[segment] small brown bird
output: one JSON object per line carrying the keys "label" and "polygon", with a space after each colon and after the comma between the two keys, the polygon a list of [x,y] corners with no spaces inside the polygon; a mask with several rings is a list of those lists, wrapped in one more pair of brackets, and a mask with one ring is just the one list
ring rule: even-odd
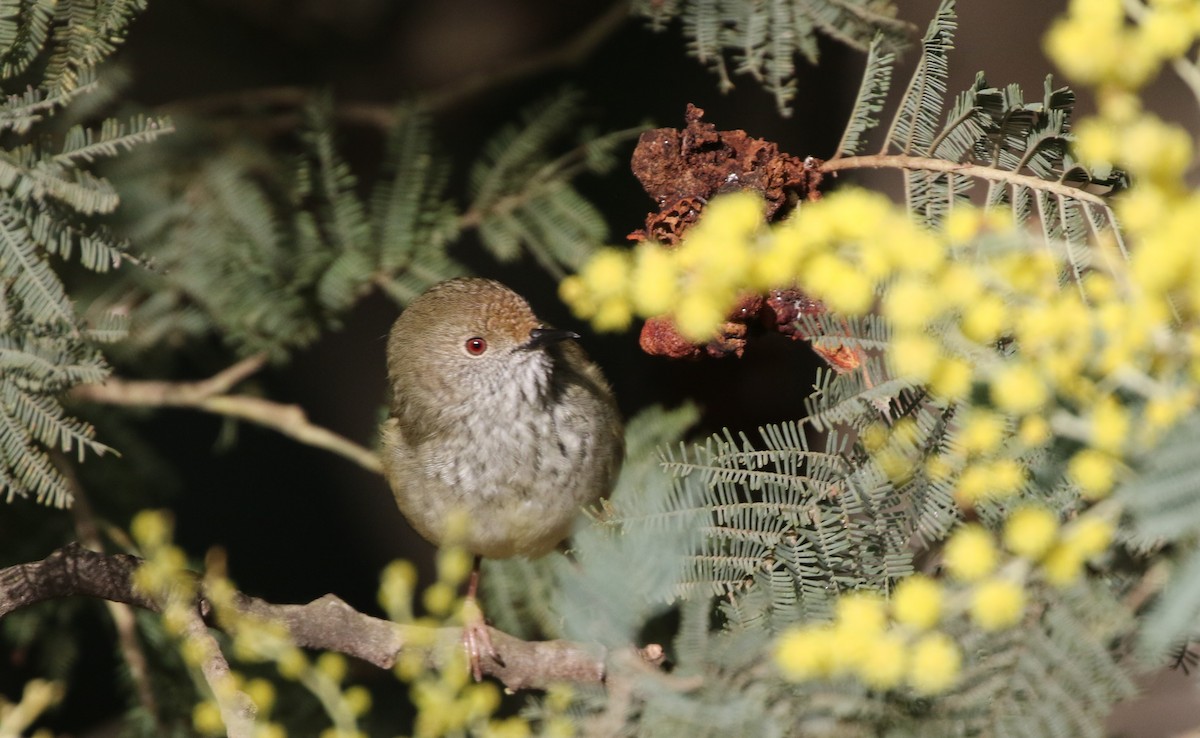
{"label": "small brown bird", "polygon": [[[393,325],[387,347],[388,374],[393,394],[390,416],[382,426],[383,465],[400,510],[419,533],[437,546],[445,540],[447,524],[462,515],[468,527],[459,542],[477,557],[467,596],[473,602],[478,579],[478,558],[537,557],[550,551],[567,536],[580,510],[610,492],[623,457],[623,429],[614,398],[599,369],[575,342],[579,334],[545,326],[521,296],[496,281],[462,277],[437,284],[410,303]],[[495,656],[481,618],[467,624],[466,638],[476,679],[481,676],[479,658],[483,650]]]}

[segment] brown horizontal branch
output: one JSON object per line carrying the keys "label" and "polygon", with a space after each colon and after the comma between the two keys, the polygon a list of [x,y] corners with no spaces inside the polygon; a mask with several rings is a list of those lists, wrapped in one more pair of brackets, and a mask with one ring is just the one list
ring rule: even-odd
{"label": "brown horizontal branch", "polygon": [[236,384],[261,369],[267,359],[264,354],[258,354],[238,362],[208,379],[191,382],[171,382],[151,380],[132,380],[110,377],[103,383],[76,386],[67,395],[72,400],[126,406],[190,408],[247,421],[275,430],[302,443],[338,454],[375,473],[383,473],[379,457],[371,450],[310,421],[301,406],[280,403],[257,397],[226,393]]}
{"label": "brown horizontal branch", "polygon": [[[295,645],[347,654],[382,668],[391,668],[409,643],[429,644],[428,629],[421,626],[397,624],[356,611],[338,597],[330,594],[304,605],[275,604],[238,592],[232,602],[237,612],[285,625]],[[15,611],[43,601],[73,596],[84,596],[128,604],[161,613],[160,603],[134,588],[131,577],[143,560],[126,554],[106,555],[92,551],[77,542],[58,549],[43,560],[0,569],[0,619]],[[482,672],[492,675],[510,689],[545,688],[556,682],[601,683],[606,676],[605,655],[601,647],[569,641],[525,641],[488,627],[499,661],[483,659]],[[462,630],[454,627],[438,628],[433,642],[452,645],[461,643]],[[422,647],[429,664],[439,666],[451,649]],[[214,627],[213,608],[202,592],[197,603],[198,612]]]}
{"label": "brown horizontal branch", "polygon": [[959,163],[935,158],[897,154],[870,155],[835,158],[822,162],[818,168],[823,173],[866,168],[889,168],[906,170],[955,173],[1032,189],[1070,198],[1106,208],[1110,205],[1103,197],[1064,183],[1045,180],[1032,175],[974,164]]}

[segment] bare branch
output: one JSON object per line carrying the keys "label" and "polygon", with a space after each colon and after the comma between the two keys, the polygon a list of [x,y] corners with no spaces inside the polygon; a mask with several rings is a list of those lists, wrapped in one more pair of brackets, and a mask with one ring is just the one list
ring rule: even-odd
{"label": "bare branch", "polygon": [[1035,176],[986,166],[953,162],[934,158],[904,155],[877,154],[871,155],[837,158],[825,161],[817,168],[823,173],[860,168],[891,168],[908,170],[956,173],[987,180],[1028,187],[1032,190],[1052,193],[1056,195],[1069,197],[1083,202],[1102,207],[1108,207],[1108,203],[1103,197],[1060,182],[1045,180]]}
{"label": "bare branch", "polygon": [[70,399],[114,405],[154,407],[186,407],[247,421],[273,429],[302,443],[338,454],[377,474],[383,472],[380,460],[374,452],[309,420],[301,406],[284,404],[248,395],[225,394],[236,384],[261,369],[267,359],[263,353],[238,362],[206,380],[191,382],[170,382],[147,380],[125,380],[110,376],[103,384],[78,385],[67,394]]}
{"label": "bare branch", "polygon": [[[293,641],[299,646],[340,652],[384,668],[392,668],[401,652],[411,643],[429,644],[428,630],[422,626],[397,624],[358,612],[332,594],[303,605],[275,605],[239,592],[233,597],[234,608],[241,613],[285,625]],[[158,613],[162,606],[133,587],[132,576],[142,559],[124,554],[106,555],[90,551],[80,544],[69,544],[40,561],[0,569],[0,619],[16,610],[46,600],[71,596],[86,596],[134,605]],[[601,683],[606,677],[605,650],[599,646],[567,641],[526,642],[490,627],[490,635],[500,661],[483,660],[483,673],[494,676],[510,689],[545,688],[556,682]],[[435,643],[461,644],[461,628],[438,628]],[[451,649],[422,647],[429,664],[439,666]],[[213,607],[202,595],[197,610],[213,625]]]}
{"label": "bare branch", "polygon": [[[162,727],[156,699],[150,681],[148,662],[137,635],[137,628],[133,608],[128,604],[106,600],[105,604],[117,632],[119,649],[128,667],[138,700],[158,728]],[[54,456],[55,463],[70,486],[74,500],[71,510],[75,523],[75,529],[81,540],[90,550],[100,553],[104,553],[104,546],[89,499],[71,465],[60,453]]]}
{"label": "bare branch", "polygon": [[[480,93],[558,68],[569,67],[583,61],[629,18],[628,0],[618,0],[578,33],[559,46],[527,56],[510,64],[469,75],[440,89],[415,96],[423,109],[434,112],[450,109]],[[162,107],[162,113],[174,114],[216,115],[226,111],[254,113],[261,117],[264,111],[283,111],[277,115],[271,130],[290,128],[300,122],[299,117],[286,111],[304,106],[313,98],[313,91],[302,87],[284,86],[243,90],[174,102]],[[338,102],[333,113],[342,122],[387,130],[396,125],[398,112],[395,103]]]}
{"label": "bare branch", "polygon": [[432,110],[442,110],[450,108],[482,92],[557,68],[570,67],[583,61],[629,18],[629,9],[627,0],[618,0],[590,24],[560,46],[544,52],[538,53],[505,67],[478,73],[423,98],[426,108]]}
{"label": "bare branch", "polygon": [[257,707],[249,696],[243,691],[235,690],[229,693],[227,686],[231,678],[229,665],[216,640],[197,610],[191,608],[185,627],[186,637],[191,641],[202,644],[205,655],[200,665],[201,672],[210,688],[219,710],[229,738],[252,738],[255,732],[255,722]]}

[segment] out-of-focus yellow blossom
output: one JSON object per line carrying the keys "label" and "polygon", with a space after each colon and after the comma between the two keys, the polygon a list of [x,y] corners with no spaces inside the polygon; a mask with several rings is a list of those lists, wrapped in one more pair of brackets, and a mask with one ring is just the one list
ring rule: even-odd
{"label": "out-of-focus yellow blossom", "polygon": [[1042,570],[1047,580],[1052,584],[1059,587],[1065,587],[1075,582],[1082,572],[1084,561],[1082,554],[1076,548],[1059,544],[1052,547],[1041,562]]}
{"label": "out-of-focus yellow blossom", "polygon": [[489,721],[482,733],[483,738],[527,738],[533,734],[528,722],[518,716],[508,718]]}
{"label": "out-of-focus yellow blossom", "polygon": [[1023,613],[1026,599],[1023,589],[1018,583],[1005,579],[997,578],[980,583],[971,592],[970,612],[972,620],[984,630],[989,631],[999,630],[1011,627],[1019,622]]}
{"label": "out-of-focus yellow blossom", "polygon": [[287,738],[287,734],[286,730],[281,724],[272,722],[259,722],[255,728],[254,738]]}
{"label": "out-of-focus yellow blossom", "polygon": [[878,594],[865,592],[853,592],[840,597],[836,606],[836,617],[838,625],[847,627],[864,635],[882,632],[886,624],[886,610],[884,601]]}
{"label": "out-of-focus yellow blossom", "polygon": [[472,569],[473,557],[466,549],[459,546],[446,546],[439,550],[436,558],[438,579],[452,585],[458,584],[466,580]]}
{"label": "out-of-focus yellow blossom", "polygon": [[1176,182],[1181,180],[1190,163],[1192,155],[1192,144],[1190,135],[1181,127],[1165,123],[1152,115],[1144,115],[1122,130],[1120,162],[1133,174],[1156,182]]}
{"label": "out-of-focus yellow blossom", "polygon": [[870,655],[860,666],[859,673],[864,683],[871,688],[882,690],[892,689],[899,686],[903,680],[908,667],[908,651],[906,642],[902,637],[894,633],[885,633],[875,639]]}
{"label": "out-of-focus yellow blossom", "polygon": [[1004,419],[996,413],[984,408],[973,408],[962,421],[962,425],[955,437],[957,444],[966,452],[972,455],[987,454],[996,450],[1004,439],[1006,431]]}
{"label": "out-of-focus yellow blossom", "polygon": [[891,342],[889,353],[889,361],[896,375],[908,378],[919,383],[928,382],[939,362],[940,346],[934,339],[923,334],[910,333],[897,336]]}
{"label": "out-of-focus yellow blossom", "polygon": [[965,469],[960,477],[956,496],[962,503],[973,504],[984,499],[995,499],[1009,496],[1016,493],[1024,480],[1024,469],[1019,463],[1011,459],[1000,459],[992,461],[974,463]]}
{"label": "out-of-focus yellow blossom", "polygon": [[883,313],[896,329],[918,330],[930,323],[943,307],[935,290],[928,282],[914,277],[900,279],[888,289],[883,306]]}
{"label": "out-of-focus yellow blossom", "polygon": [[863,666],[872,656],[875,645],[883,631],[861,631],[845,623],[835,621],[829,632],[830,648],[832,655],[832,670],[834,675],[850,675],[861,672]]}
{"label": "out-of-focus yellow blossom", "polygon": [[941,240],[926,230],[915,225],[907,216],[893,213],[890,219],[892,225],[887,227],[885,231],[888,235],[885,241],[888,246],[887,255],[894,269],[900,272],[928,276],[941,269],[946,261],[946,250]]}
{"label": "out-of-focus yellow blossom", "polygon": [[[463,696],[467,711],[473,716],[480,717],[490,715],[500,708],[501,698],[499,690],[495,684],[490,682],[484,682],[467,685],[465,678],[458,686],[466,687]],[[467,670],[463,669],[454,672],[459,675],[465,675]]]}
{"label": "out-of-focus yellow blossom", "polygon": [[348,669],[348,665],[344,656],[338,653],[330,652],[324,652],[318,656],[315,665],[316,669],[333,682],[339,683],[345,679]]}
{"label": "out-of-focus yellow blossom", "polygon": [[968,362],[958,357],[941,355],[934,369],[929,381],[929,389],[936,396],[948,401],[955,401],[963,399],[971,389],[973,378],[973,368]]}
{"label": "out-of-focus yellow blossom", "polygon": [[995,294],[987,293],[965,307],[961,323],[961,329],[964,335],[980,344],[989,344],[996,341],[1009,324],[1009,310],[1002,299]]}
{"label": "out-of-focus yellow blossom", "polygon": [[1090,165],[1102,164],[1110,164],[1116,161],[1120,152],[1120,141],[1118,132],[1113,125],[1102,119],[1091,118],[1082,121],[1074,128],[1075,140],[1073,150],[1079,158]]}
{"label": "out-of-focus yellow blossom", "polygon": [[949,479],[954,473],[954,466],[946,456],[941,454],[929,456],[925,465],[925,473],[932,481],[944,481]]}
{"label": "out-of-focus yellow blossom", "polygon": [[1016,555],[1031,559],[1037,559],[1044,555],[1054,543],[1059,527],[1057,515],[1047,508],[1036,505],[1023,505],[1012,512],[1006,521],[1003,534],[1004,547]]}
{"label": "out-of-focus yellow blossom", "polygon": [[997,553],[992,534],[978,524],[967,524],[958,529],[947,541],[944,548],[944,561],[946,568],[955,578],[965,581],[976,581],[988,575],[994,570],[997,563]]}
{"label": "out-of-focus yellow blossom", "polygon": [[1006,287],[1028,298],[1036,298],[1040,300],[1048,300],[1058,295],[1058,263],[1047,251],[1039,252],[1015,252],[996,259],[991,264],[991,269],[1004,279]]}
{"label": "out-of-focus yellow blossom", "polygon": [[833,659],[830,628],[809,626],[788,628],[777,640],[773,656],[776,667],[785,678],[794,681],[800,681],[828,676],[832,673]]}
{"label": "out-of-focus yellow blossom", "polygon": [[860,435],[860,438],[866,450],[873,453],[882,449],[887,442],[890,435],[886,426],[882,423],[875,423],[864,428]]}
{"label": "out-of-focus yellow blossom", "polygon": [[1111,455],[1103,451],[1091,448],[1084,448],[1071,457],[1068,463],[1067,472],[1069,479],[1079,487],[1085,498],[1096,499],[1108,496],[1116,482],[1117,462]]}
{"label": "out-of-focus yellow blossom", "polygon": [[1051,437],[1051,431],[1048,421],[1040,415],[1031,415],[1026,417],[1021,422],[1017,434],[1020,441],[1027,447],[1037,447],[1046,442]]}
{"label": "out-of-focus yellow blossom", "polygon": [[[972,268],[961,262],[948,264],[942,272],[938,285],[941,297],[950,306],[962,308],[975,304],[983,293],[984,288],[979,276]],[[1003,322],[1003,315],[995,315],[989,309],[989,315],[984,316],[986,323]]]}
{"label": "out-of-focus yellow blossom", "polygon": [[719,302],[708,295],[696,293],[689,293],[680,300],[675,313],[675,324],[684,336],[698,342],[711,338],[714,330],[724,319],[725,315]]}
{"label": "out-of-focus yellow blossom", "polygon": [[832,669],[838,673],[860,673],[865,664],[873,658],[876,645],[883,633],[887,623],[885,603],[880,596],[872,592],[853,592],[842,596],[837,603],[835,620],[828,632],[829,644],[832,655]]}
{"label": "out-of-focus yellow blossom", "polygon": [[220,709],[216,702],[210,700],[206,700],[194,705],[192,716],[192,723],[196,731],[204,735],[221,735],[225,733],[225,725],[220,713]]}
{"label": "out-of-focus yellow blossom", "polygon": [[1018,361],[1006,364],[998,370],[991,380],[990,393],[993,403],[1002,410],[1016,414],[1025,414],[1039,411],[1049,401],[1049,393],[1045,383],[1040,374],[1025,362]]}
{"label": "out-of-focus yellow blossom", "polygon": [[873,286],[867,276],[848,263],[831,254],[823,254],[813,258],[806,271],[805,285],[810,285],[812,293],[824,301],[828,307],[834,311],[848,315],[860,315],[866,312],[872,305],[874,298]]}
{"label": "out-of-focus yellow blossom", "polygon": [[955,493],[955,498],[963,507],[969,507],[988,496],[991,492],[991,482],[987,464],[981,463],[975,463],[965,468],[959,478]]}
{"label": "out-of-focus yellow blossom", "polygon": [[1143,183],[1138,186],[1120,194],[1114,204],[1123,225],[1129,232],[1139,234],[1145,233],[1168,217],[1170,209],[1170,203],[1165,191],[1151,183]]}
{"label": "out-of-focus yellow blossom", "polygon": [[422,595],[422,601],[428,611],[436,617],[445,617],[453,608],[457,599],[454,586],[441,581],[434,583],[425,589]]}
{"label": "out-of-focus yellow blossom", "polygon": [[631,308],[627,300],[619,298],[605,299],[600,303],[592,317],[592,322],[598,331],[620,331],[628,328],[632,321],[633,316]]}
{"label": "out-of-focus yellow blossom", "polygon": [[1197,392],[1193,389],[1189,388],[1166,395],[1153,397],[1147,402],[1144,411],[1144,420],[1147,427],[1152,433],[1164,431],[1175,425],[1184,415],[1196,407]]}
{"label": "out-of-focus yellow blossom", "polygon": [[1131,422],[1128,411],[1116,398],[1111,395],[1103,398],[1095,404],[1091,416],[1091,441],[1099,449],[1110,452],[1117,452],[1128,440],[1131,426]]}
{"label": "out-of-focus yellow blossom", "polygon": [[976,208],[967,206],[968,207],[956,207],[947,215],[943,224],[944,233],[950,242],[956,244],[964,244],[972,240],[982,229],[984,222],[984,211]]}
{"label": "out-of-focus yellow blossom", "polygon": [[921,637],[911,646],[907,680],[910,686],[919,694],[932,695],[946,691],[954,685],[961,673],[962,655],[957,645],[945,634],[934,632]]}
{"label": "out-of-focus yellow blossom", "polygon": [[415,566],[407,560],[397,560],[388,564],[381,573],[381,580],[378,596],[378,602],[391,619],[398,622],[405,622],[412,619],[412,601],[417,581],[417,574]]}
{"label": "out-of-focus yellow blossom", "polygon": [[613,248],[605,248],[597,251],[579,273],[582,284],[597,300],[620,294],[630,276],[630,265],[627,253]]}
{"label": "out-of-focus yellow blossom", "polygon": [[888,447],[875,454],[873,459],[880,469],[892,484],[899,486],[911,479],[917,468],[914,463],[914,459],[909,455],[893,447]]}
{"label": "out-of-focus yellow blossom", "polygon": [[132,520],[130,526],[130,531],[134,539],[142,548],[149,549],[157,548],[172,539],[173,527],[167,514],[158,510],[144,510],[137,513]]}
{"label": "out-of-focus yellow blossom", "polygon": [[1195,29],[1181,8],[1157,7],[1147,13],[1140,23],[1139,42],[1145,46],[1154,50],[1163,59],[1181,56],[1191,47],[1196,38]]}
{"label": "out-of-focus yellow blossom", "polygon": [[915,574],[900,580],[896,587],[892,600],[892,614],[897,622],[919,630],[926,630],[936,625],[941,616],[943,604],[943,590],[939,584],[925,575]]}
{"label": "out-of-focus yellow blossom", "polygon": [[268,680],[261,678],[255,678],[249,680],[244,687],[245,692],[255,704],[259,717],[269,714],[275,703],[276,697],[276,691],[274,685]]}
{"label": "out-of-focus yellow blossom", "polygon": [[541,735],[545,738],[575,738],[576,734],[575,722],[571,718],[561,715],[557,715],[546,718],[543,723]]}
{"label": "out-of-focus yellow blossom", "polygon": [[292,647],[285,650],[276,660],[276,665],[277,669],[282,676],[288,679],[297,679],[307,671],[309,667],[308,659],[300,649],[295,647]]}
{"label": "out-of-focus yellow blossom", "polygon": [[666,250],[654,244],[644,243],[638,246],[635,253],[635,267],[631,287],[631,295],[634,307],[641,315],[656,315],[668,313],[677,299],[679,275],[675,264]]}
{"label": "out-of-focus yellow blossom", "polygon": [[1091,515],[1078,519],[1070,525],[1065,532],[1063,540],[1064,545],[1075,549],[1085,560],[1106,551],[1111,543],[1115,530],[1111,521]]}

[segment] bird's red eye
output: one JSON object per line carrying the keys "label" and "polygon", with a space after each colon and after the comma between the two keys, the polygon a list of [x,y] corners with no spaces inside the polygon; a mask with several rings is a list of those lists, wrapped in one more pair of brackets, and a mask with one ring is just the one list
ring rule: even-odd
{"label": "bird's red eye", "polygon": [[465,349],[470,355],[477,356],[481,355],[487,350],[487,344],[486,340],[480,337],[472,337],[467,340],[465,344]]}

